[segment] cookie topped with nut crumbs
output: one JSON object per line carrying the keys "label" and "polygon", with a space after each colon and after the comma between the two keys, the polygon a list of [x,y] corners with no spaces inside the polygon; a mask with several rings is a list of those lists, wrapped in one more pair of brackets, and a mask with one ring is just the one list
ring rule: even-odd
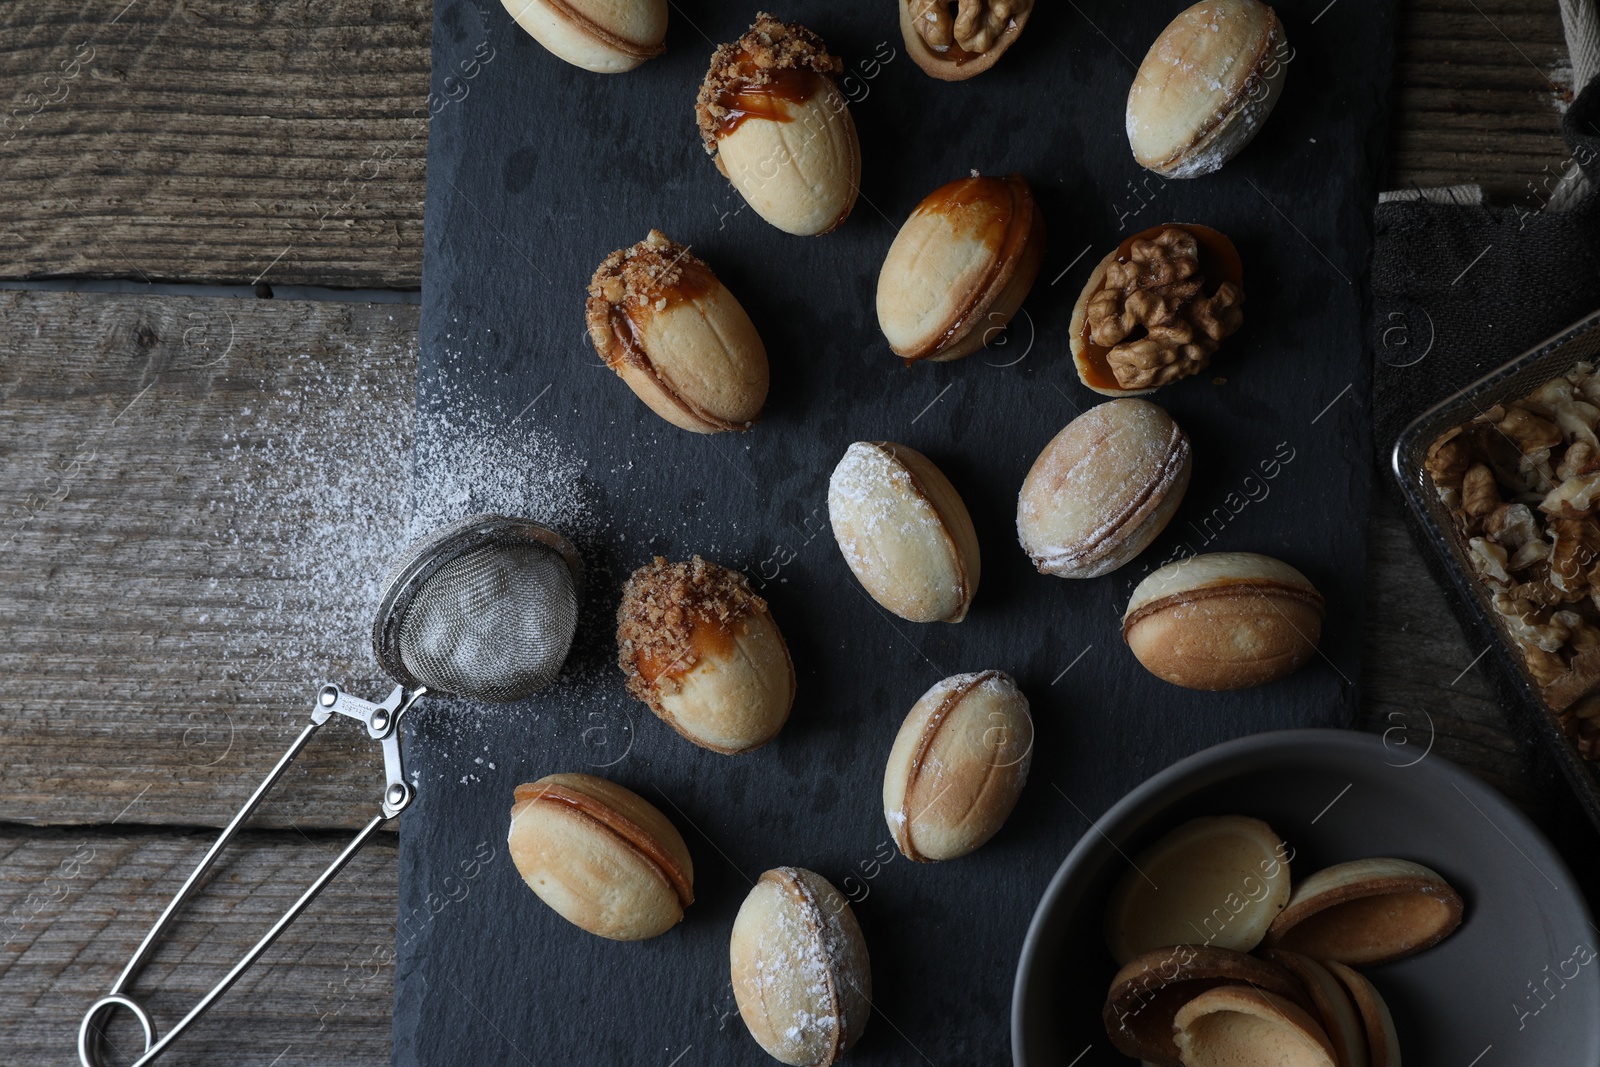
{"label": "cookie topped with nut crumbs", "polygon": [[765,12],[760,12],[749,30],[736,41],[719,46],[713,54],[709,70],[699,91],[696,104],[696,116],[707,153],[715,156],[719,132],[730,111],[728,100],[742,91],[767,85],[776,71],[808,69],[822,75],[835,75],[843,71],[843,62],[830,54],[817,34],[798,23],[786,23]]}
{"label": "cookie topped with nut crumbs", "polygon": [[709,267],[685,247],[653,228],[644,240],[630,247],[613,252],[597,268],[590,282],[586,304],[586,320],[595,343],[605,352],[610,346],[612,311],[617,308],[652,305],[686,290],[698,289],[700,280],[710,275]]}
{"label": "cookie topped with nut crumbs", "polygon": [[689,561],[673,563],[660,556],[634,573],[625,584],[618,612],[618,660],[631,694],[654,707],[660,683],[688,671],[697,661],[693,632],[698,626],[711,625],[714,629],[732,630],[739,620],[766,607],[765,601],[751,590],[742,574],[696,556]]}

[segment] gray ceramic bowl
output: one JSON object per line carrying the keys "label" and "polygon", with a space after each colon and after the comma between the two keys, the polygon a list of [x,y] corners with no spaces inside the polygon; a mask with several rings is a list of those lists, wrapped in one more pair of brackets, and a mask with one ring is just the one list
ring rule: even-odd
{"label": "gray ceramic bowl", "polygon": [[1434,950],[1366,972],[1392,1008],[1407,1067],[1494,1067],[1511,1064],[1600,1064],[1600,937],[1571,873],[1539,831],[1495,791],[1417,743],[1349,731],[1300,730],[1255,735],[1207,749],[1154,776],[1114,805],[1083,837],[1058,870],[1037,908],[1021,953],[1012,1006],[1012,1054],[1017,1067],[1070,1067],[1133,1063],[1112,1048],[1101,1023],[1101,1008],[1115,965],[1102,939],[1102,918],[1111,887],[1138,851],[1181,822],[1206,814],[1245,814],[1265,819],[1296,851],[1292,872],[1300,878],[1328,864],[1370,856],[1395,856],[1423,863],[1444,875],[1466,900],[1466,919],[1455,934]]}

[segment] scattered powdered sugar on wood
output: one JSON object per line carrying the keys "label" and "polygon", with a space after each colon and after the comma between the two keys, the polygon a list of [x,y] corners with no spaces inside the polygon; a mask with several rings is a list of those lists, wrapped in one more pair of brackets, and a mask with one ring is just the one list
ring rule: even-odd
{"label": "scattered powdered sugar on wood", "polygon": [[[380,699],[392,686],[370,652],[370,632],[383,583],[393,563],[410,544],[451,520],[484,511],[531,518],[560,530],[582,549],[597,537],[592,495],[583,482],[583,462],[529,420],[486,409],[478,398],[445,389],[420,421],[415,411],[409,356],[364,351],[325,363],[296,355],[278,390],[231,415],[222,435],[223,449],[210,456],[210,509],[230,557],[251,562],[214,575],[237,606],[225,635],[225,676],[229,684],[259,692],[286,710],[281,732],[296,731],[318,685],[331,681],[365,698]],[[504,712],[501,706],[428,700],[435,729],[450,723],[465,748],[459,762],[469,777],[499,764],[472,726],[474,718]],[[569,669],[555,689],[586,684]],[[596,674],[590,657],[573,657]]]}
{"label": "scattered powdered sugar on wood", "polygon": [[[221,452],[209,456],[210,508],[222,541],[239,564],[213,576],[236,606],[224,634],[224,669],[229,679],[268,693],[286,708],[307,708],[318,684],[329,680],[368,696],[390,687],[368,650],[372,614],[388,561],[405,542],[408,522],[410,458],[414,424],[408,376],[402,389],[391,377],[408,369],[390,353],[366,353],[353,361],[347,354],[325,364],[310,356],[285,356],[290,362],[278,390],[235,411],[223,429]],[[285,719],[285,729],[298,728],[299,715]]]}

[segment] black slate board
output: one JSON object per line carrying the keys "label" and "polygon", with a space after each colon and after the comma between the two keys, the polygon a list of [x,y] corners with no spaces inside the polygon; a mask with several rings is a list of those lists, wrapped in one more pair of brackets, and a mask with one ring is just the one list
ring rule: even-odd
{"label": "black slate board", "polygon": [[[1280,2],[1293,55],[1284,96],[1261,138],[1220,174],[1188,183],[1147,179],[1128,154],[1121,115],[1134,66],[1181,2],[1043,4],[1018,44],[995,69],[963,85],[936,84],[905,57],[891,4],[791,3],[776,13],[811,24],[845,62],[865,159],[862,199],[842,230],[817,240],[784,236],[753,215],[701,151],[691,104],[713,45],[744,30],[756,8],[686,0],[674,7],[666,55],[623,77],[588,74],[550,57],[498,7],[442,0],[436,9],[419,397],[424,429],[447,396],[499,419],[539,398],[531,420],[588,465],[582,482],[600,533],[577,531],[592,579],[571,681],[508,712],[424,704],[408,726],[408,759],[421,793],[403,820],[394,1063],[765,1063],[738,1019],[727,975],[727,931],[752,878],[775,864],[811,866],[851,893],[872,954],[877,1010],[851,1063],[1004,1063],[1015,958],[1039,892],[1091,818],[1152,772],[1209,744],[1262,730],[1350,724],[1356,701],[1370,452],[1361,295],[1392,51],[1392,3]],[[1072,303],[1094,262],[1126,233],[1166,221],[1203,221],[1232,235],[1246,263],[1247,322],[1206,375],[1158,394],[1195,442],[1195,476],[1177,520],[1145,555],[1119,573],[1086,583],[1038,576],[1014,541],[1015,492],[1040,447],[1096,397],[1076,382],[1064,335]],[[756,754],[731,759],[693,748],[624,695],[608,632],[622,578],[654,552],[681,559],[696,552],[759,575],[796,662],[800,694],[785,732]],[[764,336],[773,365],[769,408],[752,433],[705,438],[678,431],[650,413],[596,357],[582,333],[582,291],[597,261],[655,226],[693,247],[743,302]],[[970,169],[1027,176],[1049,224],[1049,249],[1039,282],[1003,346],[951,365],[900,366],[875,328],[876,272],[898,224],[925,193]],[[680,827],[695,857],[697,902],[680,928],[646,944],[611,944],[566,924],[524,888],[503,847],[513,786],[555,771],[602,772],[654,801]],[[1198,695],[1146,675],[1119,640],[1118,617],[1135,582],[1183,546],[1274,553],[1306,571],[1329,600],[1322,655],[1290,680],[1252,692]],[[944,865],[916,866],[892,852],[879,801],[883,760],[906,709],[941,676],[990,666],[1010,671],[1031,699],[1038,732],[1032,777],[1010,824],[978,854]],[[857,439],[897,439],[930,455],[964,495],[983,543],[982,589],[964,624],[919,626],[886,616],[857,587],[826,529],[826,478],[847,445]],[[628,732],[632,746],[617,764],[596,741]],[[1083,1063],[1117,1060],[1106,1045]]]}

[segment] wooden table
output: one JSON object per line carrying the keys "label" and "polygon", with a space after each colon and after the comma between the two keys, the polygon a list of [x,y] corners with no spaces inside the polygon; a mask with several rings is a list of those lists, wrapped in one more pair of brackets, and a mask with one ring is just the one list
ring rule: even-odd
{"label": "wooden table", "polygon": [[[39,0],[0,7],[0,74],[11,118],[0,160],[0,674],[7,682],[0,718],[0,1048],[7,1063],[70,1064],[82,1009],[107,989],[167,897],[304,720],[314,678],[380,691],[362,635],[373,573],[406,513],[423,217],[430,13],[425,0],[326,0],[318,5],[197,0]],[[1390,186],[1478,181],[1500,197],[1526,203],[1566,158],[1557,123],[1571,77],[1554,0],[1402,0]],[[387,1063],[395,918],[393,838],[371,848],[166,1061],[289,1065]],[[330,726],[287,778],[137,983],[158,1022],[171,1022],[254,940],[377,802],[377,753],[352,730]],[[1533,811],[1561,796],[1519,750],[1462,636],[1385,496],[1372,511],[1364,717],[1367,729],[1437,725],[1436,752],[1466,765]],[[299,286],[364,290],[350,298],[287,299]],[[112,1032],[118,1048],[138,1048],[131,1024]],[[121,279],[115,291],[84,291],[91,279]]]}

